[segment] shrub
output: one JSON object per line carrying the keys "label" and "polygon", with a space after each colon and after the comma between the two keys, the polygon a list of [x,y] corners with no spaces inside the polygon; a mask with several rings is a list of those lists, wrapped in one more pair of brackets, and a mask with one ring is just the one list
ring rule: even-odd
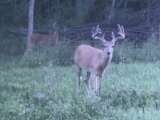
{"label": "shrub", "polygon": [[134,52],[135,54],[134,49],[134,45],[132,43],[128,42],[123,42],[122,44],[118,45],[115,49],[113,57],[113,62],[117,63],[121,62],[126,63],[132,62],[132,61],[134,58]]}
{"label": "shrub", "polygon": [[158,43],[157,42],[154,36],[152,36],[152,37],[148,39],[148,41],[144,43],[141,47],[137,46],[136,46],[131,42],[127,42],[129,41],[125,42],[125,40],[122,44],[118,45],[115,49],[115,52],[113,57],[113,61],[117,63],[121,62],[126,63],[135,62],[135,61],[152,62],[158,61],[160,60],[160,56],[159,52],[160,46],[156,44]]}
{"label": "shrub", "polygon": [[53,64],[64,65],[70,65],[72,63],[73,49],[73,48],[70,43],[66,42],[61,42],[59,45],[54,48],[53,55],[53,59],[52,57],[53,61]]}
{"label": "shrub", "polygon": [[20,64],[20,65],[25,66],[34,67],[46,64],[48,64],[48,62],[53,64],[54,65],[70,65],[72,62],[73,49],[69,43],[65,42],[62,42],[57,45],[58,46],[52,47],[40,47],[36,48],[32,51],[26,52],[22,58]]}
{"label": "shrub", "polygon": [[136,50],[138,51],[135,51],[140,54],[136,54],[137,59],[141,61],[155,62],[156,61],[160,60],[160,56],[159,52],[160,46],[158,45],[156,40],[154,36],[152,37],[151,37],[148,41],[144,43],[143,47],[141,50],[140,48]]}
{"label": "shrub", "polygon": [[25,49],[25,44],[26,40],[25,40],[23,36],[23,38],[17,35],[13,34],[8,34],[8,32],[4,29],[3,31],[3,28],[0,32],[0,42],[1,40],[0,48],[1,54],[7,55],[10,56],[17,56],[23,54]]}

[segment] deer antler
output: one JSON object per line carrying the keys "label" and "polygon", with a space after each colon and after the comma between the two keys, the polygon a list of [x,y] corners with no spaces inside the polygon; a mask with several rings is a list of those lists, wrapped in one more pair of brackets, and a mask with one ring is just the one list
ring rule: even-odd
{"label": "deer antler", "polygon": [[120,36],[115,37],[115,35],[113,31],[112,33],[112,40],[117,41],[119,39],[124,39],[125,37],[124,27],[122,25],[118,24],[117,27],[118,25],[118,35]]}
{"label": "deer antler", "polygon": [[[94,39],[101,40],[104,44],[106,42],[105,38],[103,37],[105,37],[105,33],[102,33],[102,31],[100,27],[99,26],[98,24],[96,27],[93,27],[91,32],[92,34],[92,38]],[[97,35],[100,34],[100,36]]]}
{"label": "deer antler", "polygon": [[97,34],[101,34],[102,32],[101,27],[100,29],[99,25],[95,26],[97,27],[93,27],[91,32],[92,34],[93,39]]}

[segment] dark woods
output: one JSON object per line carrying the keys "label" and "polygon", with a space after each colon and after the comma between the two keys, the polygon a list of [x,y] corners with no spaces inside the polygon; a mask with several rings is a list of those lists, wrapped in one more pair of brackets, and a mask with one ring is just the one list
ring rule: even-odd
{"label": "dark woods", "polygon": [[[154,33],[159,41],[160,21],[160,17],[159,13],[160,9],[159,4],[160,6],[160,0],[35,0],[34,23],[34,32],[50,33],[48,31],[54,31],[53,25],[55,22],[57,26],[56,30],[58,30],[60,34],[60,40],[65,40],[61,38],[63,38],[71,40],[76,39],[76,42],[85,37],[90,39],[90,31],[92,26],[99,24],[103,27],[107,37],[110,38],[110,34],[111,30],[115,29],[117,23],[124,25],[126,29],[127,35],[126,33],[128,39],[133,41],[136,43],[142,43],[140,42],[145,41]],[[7,46],[9,45],[13,46],[13,49],[17,47],[17,45],[25,47],[26,41],[21,39],[23,39],[26,37],[26,32],[28,20],[28,7],[29,3],[28,0],[0,0],[0,12],[1,16],[0,18],[1,32],[0,37],[4,39],[0,39],[2,44],[0,46],[1,52],[4,51],[4,52],[9,51]],[[14,38],[14,40],[10,41],[11,38]],[[13,44],[16,43],[16,45]]]}
{"label": "dark woods", "polygon": [[[35,7],[35,26],[38,28],[43,25],[43,26],[48,27],[52,24],[50,23],[56,22],[61,26],[76,26],[83,25],[91,23],[97,23],[95,22],[101,23],[116,24],[117,22],[129,26],[147,25],[151,26],[156,27],[159,21],[159,7],[160,3],[159,0],[71,0],[67,1],[57,0],[42,0],[40,1],[36,0]],[[26,26],[27,20],[28,4],[28,0],[18,1],[20,0],[2,0],[0,3],[0,12],[3,17],[0,18],[0,22],[2,25],[6,24],[22,26]]]}

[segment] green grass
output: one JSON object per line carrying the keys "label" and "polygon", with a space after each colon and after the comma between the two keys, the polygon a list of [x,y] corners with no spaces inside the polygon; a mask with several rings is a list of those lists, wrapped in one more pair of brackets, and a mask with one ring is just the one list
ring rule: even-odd
{"label": "green grass", "polygon": [[63,67],[53,66],[51,65],[31,68],[29,67],[22,67],[11,64],[7,65],[0,65],[0,116],[1,120],[159,120],[160,118],[160,62],[155,63],[145,63],[123,64],[111,64],[104,74],[102,84],[102,89],[100,99],[96,97],[87,97],[85,94],[83,84],[81,87],[81,93],[79,96],[75,96],[75,79],[76,79],[74,66]]}

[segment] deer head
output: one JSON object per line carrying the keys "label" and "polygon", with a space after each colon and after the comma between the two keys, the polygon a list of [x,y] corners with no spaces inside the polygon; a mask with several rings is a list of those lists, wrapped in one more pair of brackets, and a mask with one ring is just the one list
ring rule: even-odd
{"label": "deer head", "polygon": [[118,36],[116,37],[113,31],[111,37],[113,38],[109,41],[108,42],[105,38],[105,32],[104,34],[99,26],[98,24],[97,26],[92,28],[92,38],[95,39],[100,40],[102,43],[104,47],[104,50],[107,55],[111,55],[112,56],[113,51],[115,44],[117,41],[118,40],[120,40],[125,39],[125,35],[124,28],[123,26],[118,24],[117,27],[118,25]]}

